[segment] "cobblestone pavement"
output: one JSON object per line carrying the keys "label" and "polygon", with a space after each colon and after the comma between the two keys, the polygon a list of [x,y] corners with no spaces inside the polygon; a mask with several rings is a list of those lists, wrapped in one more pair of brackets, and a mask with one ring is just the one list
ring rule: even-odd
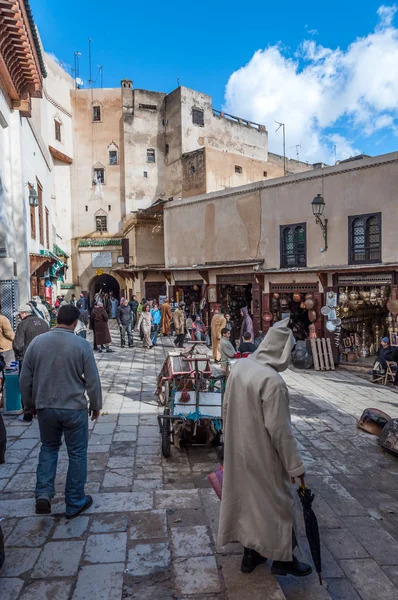
{"label": "cobblestone pavement", "polygon": [[[143,350],[139,341],[135,349],[117,349],[114,354],[97,355],[105,397],[104,414],[90,427],[88,492],[94,495],[94,504],[87,512],[69,523],[63,516],[62,496],[68,460],[65,449],[61,448],[57,479],[57,496],[53,502],[53,516],[39,517],[34,514],[35,471],[39,447],[37,422],[25,427],[13,417],[5,417],[9,441],[5,465],[0,466],[0,515],[6,539],[6,562],[0,577],[0,600],[81,600],[91,598],[98,600],[170,600],[174,599],[219,600],[319,600],[330,596],[334,600],[398,600],[398,460],[382,452],[374,438],[356,430],[355,420],[366,406],[378,406],[393,415],[398,414],[398,395],[345,372],[323,373],[287,371],[285,377],[292,394],[292,410],[295,432],[308,469],[308,480],[316,494],[315,506],[321,528],[323,547],[324,579],[329,583],[329,592],[319,586],[315,577],[299,581],[287,578],[276,581],[267,566],[246,577],[239,573],[241,548],[236,543],[220,549],[216,541],[219,501],[208,485],[206,475],[218,465],[216,452],[193,446],[186,451],[173,451],[170,459],[162,459],[156,415],[158,410],[153,393],[157,375],[169,348],[168,341],[152,350]],[[302,526],[300,533],[304,555],[306,547]]]}

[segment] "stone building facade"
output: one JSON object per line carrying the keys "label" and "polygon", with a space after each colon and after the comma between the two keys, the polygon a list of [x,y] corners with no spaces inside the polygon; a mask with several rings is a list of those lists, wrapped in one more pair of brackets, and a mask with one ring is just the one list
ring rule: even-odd
{"label": "stone building facade", "polygon": [[[74,162],[72,166],[73,254],[72,268],[76,291],[87,290],[93,295],[102,286],[106,290],[112,276],[114,288],[120,287],[120,294],[129,295],[134,291],[142,298],[158,283],[159,290],[167,284],[164,275],[150,266],[164,267],[164,258],[152,245],[159,236],[150,233],[154,216],[150,209],[156,202],[158,209],[164,203],[177,199],[268,179],[283,174],[283,163],[268,160],[268,137],[266,127],[213,110],[211,97],[181,86],[169,94],[133,88],[132,80],[126,79],[121,82],[121,89],[72,90],[71,97],[74,126]],[[292,169],[309,170],[311,166],[296,161]],[[90,252],[94,244],[97,249],[104,248],[105,256]],[[97,174],[101,178],[100,187],[96,180]],[[124,250],[119,247],[124,237]],[[113,250],[109,257],[110,246]]]}
{"label": "stone building facade", "polygon": [[[386,333],[386,293],[390,294],[398,283],[398,256],[395,242],[398,219],[396,208],[396,191],[398,183],[398,152],[385,155],[344,162],[337,166],[315,169],[310,172],[275,179],[168,203],[164,211],[165,265],[170,282],[168,294],[175,297],[177,292],[188,293],[193,281],[211,310],[218,303],[234,308],[234,302],[248,304],[254,320],[256,331],[265,330],[272,324],[279,298],[284,297],[291,302],[295,293],[303,302],[307,293],[315,298],[314,324],[319,335],[326,334],[326,320],[320,312],[329,292],[351,296],[342,307],[343,325],[354,327],[357,322],[367,330],[371,322]],[[327,239],[313,216],[312,201],[319,193],[325,204],[323,218],[327,218]],[[394,323],[388,327],[393,331],[398,325]],[[184,236],[177,236],[182,229]]]}
{"label": "stone building facade", "polygon": [[70,218],[65,219],[65,211],[70,211],[70,195],[69,191],[70,173],[69,166],[72,161],[72,135],[69,90],[74,81],[49,57],[44,54],[28,1],[9,2],[4,0],[0,14],[1,37],[0,45],[0,293],[3,310],[15,325],[13,313],[17,304],[25,302],[35,294],[44,294],[51,300],[60,288],[60,274],[64,275],[64,264],[68,253],[62,249],[63,243],[71,239]]}

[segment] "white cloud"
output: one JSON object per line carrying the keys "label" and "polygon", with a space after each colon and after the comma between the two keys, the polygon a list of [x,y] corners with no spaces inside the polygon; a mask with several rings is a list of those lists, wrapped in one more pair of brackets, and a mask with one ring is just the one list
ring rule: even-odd
{"label": "white cloud", "polygon": [[[343,159],[361,152],[350,139],[355,135],[351,131],[360,137],[370,135],[386,127],[398,128],[398,30],[391,24],[398,7],[382,5],[378,10],[379,21],[374,31],[364,37],[356,39],[346,50],[326,48],[312,40],[304,40],[293,59],[287,56],[281,44],[257,51],[247,65],[234,72],[227,83],[225,95],[225,111],[265,124],[269,132],[269,146],[271,151],[280,152],[282,147],[281,134],[274,133],[277,128],[273,121],[283,121],[286,125],[287,147],[301,143],[300,159],[312,162],[327,161],[333,151],[333,145],[337,144],[337,159]],[[329,132],[335,126],[341,133],[341,126],[348,130],[346,137]],[[294,149],[288,152],[294,157]]]}

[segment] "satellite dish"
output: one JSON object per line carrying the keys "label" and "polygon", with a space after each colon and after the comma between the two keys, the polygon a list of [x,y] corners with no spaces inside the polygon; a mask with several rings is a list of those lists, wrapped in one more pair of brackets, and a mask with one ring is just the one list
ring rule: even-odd
{"label": "satellite dish", "polygon": [[77,76],[75,80],[77,85],[82,86],[84,85],[84,83],[82,79],[78,77]]}

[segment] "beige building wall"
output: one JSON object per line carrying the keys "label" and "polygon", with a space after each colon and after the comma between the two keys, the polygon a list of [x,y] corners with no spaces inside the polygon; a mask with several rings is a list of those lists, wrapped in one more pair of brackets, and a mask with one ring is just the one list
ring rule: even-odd
{"label": "beige building wall", "polygon": [[[122,114],[121,89],[96,89],[89,90],[76,89],[70,92],[73,110],[74,132],[74,160],[72,168],[73,238],[92,236],[102,237],[95,230],[95,215],[100,211],[105,212],[108,220],[108,230],[107,235],[116,235],[119,231],[122,217],[121,180],[123,173],[123,167],[120,160],[120,130]],[[105,182],[102,186],[102,197],[98,193],[97,187],[93,183],[93,170],[96,167],[105,169]],[[101,122],[93,122],[92,115],[93,105],[100,106],[101,110]],[[118,151],[118,165],[110,165],[109,157],[110,148]]]}
{"label": "beige building wall", "polygon": [[[250,185],[175,202],[165,207],[165,253],[166,267],[190,267],[225,261],[238,261],[252,259],[264,259],[262,269],[280,269],[280,225],[307,223],[307,267],[314,269],[348,265],[348,216],[382,211],[382,263],[396,263],[398,259],[396,247],[396,234],[398,223],[396,192],[398,185],[398,152],[373,158],[369,158],[336,166]],[[311,201],[318,193],[323,195],[326,205],[324,216],[328,219],[328,251],[322,252],[324,244],[322,233],[312,214]]]}

